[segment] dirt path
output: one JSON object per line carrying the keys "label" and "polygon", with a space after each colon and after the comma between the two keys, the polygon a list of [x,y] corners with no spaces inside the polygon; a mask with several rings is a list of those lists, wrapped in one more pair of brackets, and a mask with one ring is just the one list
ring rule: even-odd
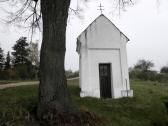
{"label": "dirt path", "polygon": [[0,85],[0,89],[3,89],[13,87],[19,86],[30,85],[36,85],[40,82],[38,81],[33,81],[29,82],[24,82],[14,83],[6,84],[2,84]]}
{"label": "dirt path", "polygon": [[[31,85],[35,85],[39,84],[39,81],[31,81],[29,82],[20,82],[16,83],[2,84],[0,85],[0,89],[4,89],[7,88],[20,86]],[[76,78],[70,78],[66,80],[75,80],[80,78],[78,77],[74,77]]]}

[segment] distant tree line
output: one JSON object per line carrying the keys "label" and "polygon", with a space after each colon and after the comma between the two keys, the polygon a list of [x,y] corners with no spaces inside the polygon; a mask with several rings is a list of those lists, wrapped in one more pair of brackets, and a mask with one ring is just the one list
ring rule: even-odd
{"label": "distant tree line", "polygon": [[154,63],[151,61],[146,60],[142,59],[138,61],[134,66],[135,67],[129,68],[129,73],[130,79],[137,80],[146,80],[144,81],[148,80],[153,81],[164,82],[168,82],[168,66],[163,66],[160,70],[159,72],[152,70],[150,70],[154,67]]}
{"label": "distant tree line", "polygon": [[79,77],[79,71],[74,71],[74,72],[71,70],[66,70],[65,73],[67,78],[72,78]]}
{"label": "distant tree line", "polygon": [[3,80],[7,80],[12,79],[17,80],[19,79],[24,80],[31,79],[36,79],[38,78],[39,64],[39,58],[38,43],[28,43],[26,37],[20,37],[16,42],[12,48],[13,50],[10,54],[9,50],[5,56],[4,51],[0,46],[0,79]]}

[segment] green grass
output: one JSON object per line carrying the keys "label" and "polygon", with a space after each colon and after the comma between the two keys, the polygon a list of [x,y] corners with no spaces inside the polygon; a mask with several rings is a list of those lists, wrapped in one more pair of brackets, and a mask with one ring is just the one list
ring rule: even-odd
{"label": "green grass", "polygon": [[[113,100],[111,99],[107,99],[85,98],[80,98],[79,95],[78,80],[74,81],[69,81],[69,87],[71,91],[73,99],[80,108],[94,112],[104,120],[106,126],[168,126],[168,112],[167,114],[168,109],[165,104],[168,103],[168,84],[164,83],[152,82],[132,81],[131,84],[132,88],[134,91],[134,98],[126,98]],[[15,126],[31,126],[32,119],[30,115],[36,109],[38,89],[37,85],[32,86],[25,86],[0,90],[0,125],[4,122],[10,125]]]}

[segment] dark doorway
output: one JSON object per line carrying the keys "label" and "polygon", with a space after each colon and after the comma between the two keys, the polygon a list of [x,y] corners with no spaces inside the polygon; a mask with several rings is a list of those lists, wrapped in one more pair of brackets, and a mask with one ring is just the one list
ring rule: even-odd
{"label": "dark doorway", "polygon": [[111,98],[112,97],[111,88],[111,64],[99,64],[99,69],[100,83],[100,94],[102,98]]}

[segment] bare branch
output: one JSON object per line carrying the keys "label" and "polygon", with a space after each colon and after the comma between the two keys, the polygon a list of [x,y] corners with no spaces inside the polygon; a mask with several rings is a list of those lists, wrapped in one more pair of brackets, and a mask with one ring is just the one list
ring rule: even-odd
{"label": "bare branch", "polygon": [[[16,1],[8,2],[11,4],[12,2],[15,3],[11,6],[14,8],[17,8],[17,4],[18,6],[22,6],[18,10],[14,12],[8,11],[4,9],[5,10],[1,9],[4,11],[9,15],[6,21],[4,21],[8,24],[14,24],[14,25],[19,27],[19,29],[22,25],[23,28],[27,28],[31,29],[31,40],[32,42],[32,37],[35,30],[37,28],[38,28],[40,32],[41,30],[40,31],[40,26],[39,22],[41,21],[41,17],[42,17],[41,11],[39,7],[41,5],[37,4],[39,3],[38,0],[17,0],[17,3]],[[8,0],[0,0],[0,2],[6,2],[10,0]],[[28,26],[24,26],[26,25],[28,24]]]}
{"label": "bare branch", "polygon": [[75,14],[79,14],[79,10],[75,9],[74,9],[70,7],[69,9],[71,13],[72,12]]}

